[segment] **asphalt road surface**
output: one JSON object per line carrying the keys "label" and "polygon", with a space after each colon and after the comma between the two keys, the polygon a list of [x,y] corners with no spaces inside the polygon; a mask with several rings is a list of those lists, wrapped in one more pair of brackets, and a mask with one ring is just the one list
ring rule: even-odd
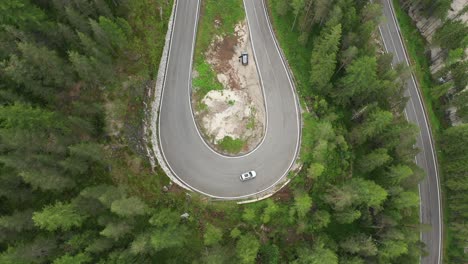
{"label": "asphalt road surface", "polygon": [[[265,98],[267,118],[267,123],[264,141],[252,153],[239,157],[228,157],[218,154],[205,144],[198,131],[192,113],[190,98],[192,63],[199,9],[199,0],[178,0],[176,6],[173,30],[166,75],[162,94],[159,119],[159,137],[162,154],[166,162],[174,174],[191,189],[212,197],[227,199],[239,199],[263,192],[271,188],[286,175],[295,160],[300,140],[300,114],[293,86],[276,45],[266,14],[263,1],[249,0],[244,1],[254,51],[253,55],[257,63]],[[254,169],[257,173],[256,179],[244,182],[239,181],[240,174]]]}
{"label": "asphalt road surface", "polygon": [[[420,219],[422,223],[432,226],[429,231],[421,233],[421,239],[426,245],[426,251],[430,254],[421,258],[421,263],[428,264],[437,264],[442,263],[442,254],[441,250],[442,236],[442,222],[440,192],[436,155],[430,130],[420,93],[413,75],[407,83],[407,87],[406,95],[410,98],[406,107],[405,112],[408,120],[416,124],[420,129],[420,133],[417,139],[417,146],[421,151],[415,158],[415,162],[426,172],[427,176],[419,185],[420,201]],[[380,0],[383,6],[383,14],[386,19],[379,27],[387,52],[393,53],[393,64],[403,63],[408,66],[408,58],[399,31],[399,27],[394,12],[391,0]]]}

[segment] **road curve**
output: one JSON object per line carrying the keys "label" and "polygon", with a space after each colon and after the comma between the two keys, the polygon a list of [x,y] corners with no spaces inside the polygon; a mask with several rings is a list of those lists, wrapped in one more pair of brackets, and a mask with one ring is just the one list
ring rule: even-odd
{"label": "road curve", "polygon": [[[264,94],[267,117],[267,123],[264,140],[252,153],[239,157],[228,157],[218,154],[205,144],[198,131],[193,116],[190,99],[192,63],[200,2],[195,0],[177,0],[172,34],[158,120],[159,124],[158,136],[163,159],[175,176],[190,189],[215,198],[226,199],[242,199],[269,190],[285,176],[295,161],[299,147],[300,137],[300,113],[294,88],[276,44],[263,1],[253,0],[244,0],[254,53]],[[239,181],[240,173],[254,169],[257,173],[256,179],[246,182]]]}
{"label": "road curve", "polygon": [[[410,96],[405,111],[408,121],[416,124],[420,129],[420,133],[417,139],[417,146],[421,151],[415,158],[415,162],[424,170],[427,176],[419,185],[420,201],[420,222],[431,226],[431,230],[426,232],[421,232],[421,239],[426,245],[426,249],[430,255],[421,258],[421,263],[428,264],[438,264],[442,263],[442,216],[438,169],[436,155],[431,132],[426,114],[419,90],[414,77],[413,74],[407,84],[406,96]],[[409,60],[402,39],[391,0],[380,0],[383,6],[383,13],[386,19],[379,28],[386,50],[394,54],[393,61],[394,64],[402,63],[409,66]]]}

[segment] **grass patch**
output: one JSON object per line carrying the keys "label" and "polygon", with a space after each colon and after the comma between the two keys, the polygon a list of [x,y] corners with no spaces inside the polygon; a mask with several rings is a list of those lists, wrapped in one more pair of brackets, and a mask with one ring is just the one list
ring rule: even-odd
{"label": "grass patch", "polygon": [[255,117],[256,110],[255,108],[251,108],[251,113],[249,117],[249,121],[246,126],[248,128],[246,129],[251,129],[251,130],[255,128],[255,123],[256,125],[255,120],[256,122]]}
{"label": "grass patch", "polygon": [[246,129],[252,129],[250,130],[254,129],[255,125],[255,119],[254,117],[250,117],[246,127],[248,128]]}
{"label": "grass patch", "polygon": [[202,112],[206,111],[207,109],[208,111],[208,107],[205,103],[201,102],[198,102],[196,107],[197,109],[197,111]]}
{"label": "grass patch", "polygon": [[[310,57],[311,59],[312,41],[309,41],[305,46],[297,43],[300,36],[299,32],[295,30],[291,30],[291,26],[293,25],[294,15],[290,12],[284,16],[280,16],[277,11],[277,7],[279,0],[268,0],[267,3],[270,15],[272,25],[279,43],[288,61],[295,78],[295,82],[299,95],[305,95],[309,85],[309,79],[311,68]],[[313,36],[315,32],[311,32],[310,36]]]}
{"label": "grass patch", "polygon": [[222,140],[218,142],[218,147],[224,151],[225,151],[229,153],[235,154],[240,152],[244,146],[245,145],[245,141],[241,139],[233,139],[233,138],[229,136],[225,136]]}
{"label": "grass patch", "polygon": [[198,76],[193,79],[194,92],[197,99],[200,100],[210,91],[223,89],[222,84],[216,79],[216,74],[210,65],[205,60],[205,54],[215,36],[226,36],[234,34],[234,28],[235,24],[244,19],[245,15],[242,0],[226,0],[222,1],[212,0],[204,0],[201,7],[199,23],[197,33],[194,62],[194,69],[198,72]]}
{"label": "grass patch", "polygon": [[247,129],[253,129],[255,126],[255,120],[254,118],[250,118],[249,122],[247,124]]}
{"label": "grass patch", "polygon": [[222,90],[223,88],[222,84],[216,79],[216,74],[211,67],[207,62],[203,60],[197,65],[196,70],[198,73],[198,77],[194,78],[192,84],[194,88],[194,91],[198,99],[202,99],[209,91],[216,90]]}
{"label": "grass patch", "polygon": [[431,92],[433,87],[432,76],[430,70],[430,60],[425,56],[426,44],[427,44],[425,40],[421,35],[410,17],[402,8],[398,0],[393,0],[396,15],[403,37],[411,62],[413,71],[417,79],[419,85],[421,89],[427,112],[434,132],[438,139],[441,127],[441,120],[443,120],[443,111],[440,102],[432,97]]}
{"label": "grass patch", "polygon": [[218,35],[224,36],[234,34],[234,25],[245,18],[245,14],[242,0],[225,0],[221,1],[215,0],[204,0],[201,7],[199,24],[197,33],[196,48],[196,56],[195,61],[203,60],[203,54],[206,52],[214,37]]}

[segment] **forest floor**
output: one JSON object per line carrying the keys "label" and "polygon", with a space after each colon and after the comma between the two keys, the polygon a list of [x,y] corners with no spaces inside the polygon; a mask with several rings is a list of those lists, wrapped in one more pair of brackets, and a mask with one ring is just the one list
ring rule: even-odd
{"label": "forest floor", "polygon": [[[242,1],[232,0],[222,4],[213,2],[208,9],[206,3],[201,7],[194,62],[194,68],[192,74],[192,102],[196,123],[206,142],[215,150],[226,155],[239,155],[252,151],[260,142],[264,135],[266,120],[263,94],[253,54],[248,26],[245,17]],[[238,59],[242,52],[248,52],[249,62],[245,67]],[[231,11],[227,17],[226,13],[226,4]]]}

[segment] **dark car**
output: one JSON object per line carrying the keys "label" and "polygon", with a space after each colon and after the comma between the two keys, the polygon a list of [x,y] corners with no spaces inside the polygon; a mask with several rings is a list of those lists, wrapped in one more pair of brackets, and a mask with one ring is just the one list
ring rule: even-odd
{"label": "dark car", "polygon": [[248,65],[248,54],[247,52],[243,52],[239,58],[242,64],[242,65],[246,66],[244,65]]}

